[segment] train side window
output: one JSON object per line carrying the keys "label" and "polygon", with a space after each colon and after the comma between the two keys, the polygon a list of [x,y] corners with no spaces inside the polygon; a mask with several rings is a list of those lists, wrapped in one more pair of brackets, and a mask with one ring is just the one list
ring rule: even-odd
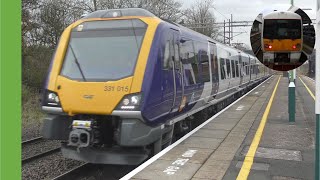
{"label": "train side window", "polygon": [[235,61],[236,75],[236,77],[239,77],[239,66],[238,61]]}
{"label": "train side window", "polygon": [[235,64],[234,60],[231,60],[232,72],[232,77],[235,78]]}
{"label": "train side window", "polygon": [[176,69],[180,69],[180,65],[179,54],[179,48],[178,44],[174,43],[174,57],[175,67]]}
{"label": "train side window", "polygon": [[200,72],[201,74],[200,69],[200,62],[199,64],[200,59],[199,48],[200,47],[199,44],[200,46],[199,42],[193,41],[195,57],[193,62],[192,65],[193,68],[196,81],[196,83],[201,83],[202,80],[200,79],[202,78]]}
{"label": "train side window", "polygon": [[242,62],[242,69],[243,73],[242,71],[243,75],[246,75],[246,67],[244,62]]}
{"label": "train side window", "polygon": [[[195,60],[195,56],[193,44],[191,40],[185,40],[184,42],[180,44],[180,54],[182,61],[184,71],[186,79],[185,80],[186,85],[189,85],[196,84],[195,73],[199,72],[198,71],[198,68]],[[193,70],[194,69],[196,70]]]}
{"label": "train side window", "polygon": [[170,51],[169,63],[167,64],[169,64],[169,68],[172,68],[174,61],[174,43],[173,39],[170,39],[169,47]]}
{"label": "train side window", "polygon": [[227,77],[227,79],[231,78],[231,73],[230,64],[230,60],[228,59],[226,59],[227,73],[226,79]]}
{"label": "train side window", "polygon": [[167,41],[165,45],[164,54],[163,65],[163,69],[168,69],[169,67],[170,52],[170,41]]}
{"label": "train side window", "polygon": [[210,44],[210,50],[211,64],[212,80],[214,82],[218,81],[219,72],[218,71],[217,59],[215,50],[214,46]]}
{"label": "train side window", "polygon": [[247,62],[246,65],[246,74],[249,75],[249,67]]}
{"label": "train side window", "polygon": [[220,66],[221,78],[222,80],[227,78],[225,76],[226,72],[225,74],[225,67],[224,69],[225,63],[225,62],[223,58],[220,58]]}
{"label": "train side window", "polygon": [[200,56],[201,63],[202,73],[202,78],[203,82],[209,82],[210,80],[210,72],[209,67],[210,69],[209,63],[209,59],[208,55],[206,51],[201,51]]}

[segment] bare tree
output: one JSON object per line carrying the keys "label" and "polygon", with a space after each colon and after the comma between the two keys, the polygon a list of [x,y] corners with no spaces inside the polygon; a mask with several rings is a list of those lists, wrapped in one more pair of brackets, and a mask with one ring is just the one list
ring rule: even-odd
{"label": "bare tree", "polygon": [[77,0],[77,9],[81,9],[85,12],[89,12],[88,13],[92,12],[96,10],[117,9],[124,8],[143,8],[151,12],[157,16],[163,19],[165,19],[176,22],[180,19],[182,15],[181,11],[182,4],[176,0]]}
{"label": "bare tree", "polygon": [[184,19],[186,26],[196,31],[208,36],[213,37],[217,34],[218,30],[215,26],[214,24],[215,22],[215,18],[213,14],[210,10],[213,6],[213,4],[212,6],[213,0],[197,0],[191,7],[184,11],[185,16],[187,17]]}
{"label": "bare tree", "polygon": [[22,39],[21,37],[22,43],[22,59],[24,59],[24,57],[28,55],[27,47],[28,45],[28,37],[33,29],[35,29],[38,27],[38,23],[34,20],[33,15],[34,10],[38,8],[38,1],[36,0],[23,0],[22,3],[22,9],[21,28],[21,33]]}
{"label": "bare tree", "polygon": [[181,18],[183,14],[181,9],[182,5],[181,3],[175,0],[147,0],[142,4],[142,8],[149,10],[151,12],[157,16],[163,19],[166,19],[174,22],[178,22]]}

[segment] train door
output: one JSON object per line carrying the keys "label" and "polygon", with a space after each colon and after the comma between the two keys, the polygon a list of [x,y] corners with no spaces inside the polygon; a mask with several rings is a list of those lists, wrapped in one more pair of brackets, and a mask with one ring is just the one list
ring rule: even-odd
{"label": "train door", "polygon": [[181,110],[184,106],[186,102],[186,100],[182,101],[183,93],[184,95],[183,78],[183,72],[182,64],[180,56],[180,33],[178,30],[172,29],[170,30],[173,36],[172,47],[172,52],[174,52],[171,61],[172,65],[173,79],[173,85],[174,89],[173,94],[174,95],[173,100],[171,111]]}
{"label": "train door", "polygon": [[213,95],[217,94],[219,87],[219,71],[218,67],[217,52],[217,48],[215,43],[211,42],[209,42],[209,50],[210,56],[209,54],[209,59],[211,63],[211,70],[212,88],[211,95]]}

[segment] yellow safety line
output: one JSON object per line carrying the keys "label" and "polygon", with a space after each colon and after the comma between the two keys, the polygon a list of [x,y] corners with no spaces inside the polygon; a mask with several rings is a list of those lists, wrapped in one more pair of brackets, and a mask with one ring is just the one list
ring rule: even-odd
{"label": "yellow safety line", "polygon": [[306,88],[309,93],[314,100],[315,100],[315,96],[312,92],[304,82],[299,75],[299,78],[303,84]]}
{"label": "yellow safety line", "polygon": [[245,180],[247,179],[251,169],[256,151],[259,145],[267,119],[268,116],[272,105],[277,88],[281,78],[281,76],[280,76],[274,89],[270,99],[267,105],[267,106],[255,135],[244,161],[240,171],[237,177],[237,180]]}

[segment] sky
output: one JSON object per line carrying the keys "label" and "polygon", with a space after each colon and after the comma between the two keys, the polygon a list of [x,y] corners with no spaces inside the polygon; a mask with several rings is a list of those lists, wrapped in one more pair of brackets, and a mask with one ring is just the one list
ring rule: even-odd
{"label": "sky", "polygon": [[[227,18],[230,18],[231,14],[233,15],[233,21],[252,21],[256,18],[259,13],[269,9],[288,9],[291,5],[291,0],[214,0],[213,5],[214,8],[211,8],[210,10],[216,18],[216,22],[223,22],[224,20],[228,21]],[[294,6],[298,7],[302,9],[313,9],[311,10],[305,10],[311,19],[316,19],[316,0],[294,0]],[[232,43],[245,43],[247,48],[251,48],[250,41],[250,33],[251,27],[243,27],[239,28],[234,28],[233,31],[236,32],[244,32],[244,33],[233,38]],[[197,1],[195,0],[179,0],[183,4],[183,8],[187,8]],[[221,29],[222,33],[223,35],[223,29]]]}

